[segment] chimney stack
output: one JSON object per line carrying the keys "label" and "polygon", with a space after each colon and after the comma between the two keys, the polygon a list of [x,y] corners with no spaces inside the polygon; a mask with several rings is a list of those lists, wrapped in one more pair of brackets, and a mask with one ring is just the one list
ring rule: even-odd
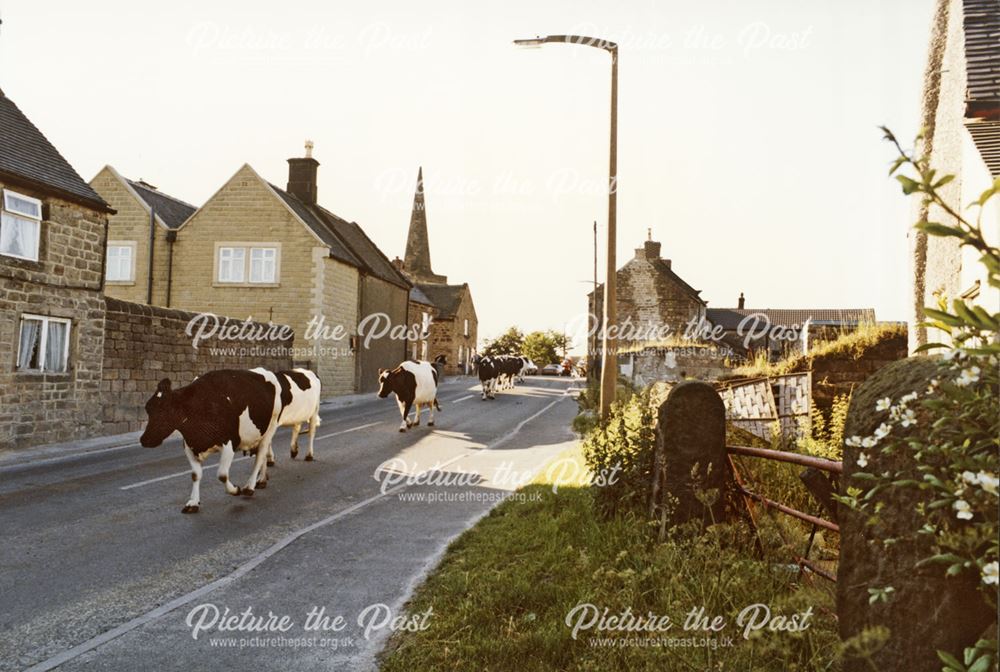
{"label": "chimney stack", "polygon": [[743,293],[741,291],[738,301],[738,309],[744,309],[745,305],[745,298]]}
{"label": "chimney stack", "polygon": [[647,260],[655,260],[660,258],[661,250],[661,245],[659,242],[655,242],[651,240],[644,241],[645,256]]}
{"label": "chimney stack", "polygon": [[305,143],[305,157],[288,159],[289,169],[287,191],[295,196],[305,203],[311,205],[315,205],[317,201],[317,169],[320,163],[312,157],[313,142],[308,139]]}

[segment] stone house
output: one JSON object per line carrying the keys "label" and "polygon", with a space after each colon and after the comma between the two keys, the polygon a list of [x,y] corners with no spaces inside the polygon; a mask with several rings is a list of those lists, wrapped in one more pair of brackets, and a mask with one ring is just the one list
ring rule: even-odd
{"label": "stone house", "polygon": [[432,360],[442,354],[446,357],[445,373],[451,375],[471,374],[478,341],[478,319],[468,283],[448,284],[447,277],[433,272],[431,265],[423,175],[419,168],[404,259],[396,258],[392,263],[415,286],[410,295],[411,319],[424,314],[428,303],[433,306],[427,348],[420,348],[425,359]]}
{"label": "stone house", "polygon": [[416,336],[409,341],[409,358],[415,360],[430,360],[430,344],[431,328],[434,321],[440,313],[429,297],[421,291],[419,287],[414,286],[410,291],[408,306],[409,333]]}
{"label": "stone house", "polygon": [[90,182],[90,186],[115,209],[116,213],[109,218],[105,286],[105,294],[118,299],[167,307],[171,307],[171,298],[173,271],[173,244],[176,240],[178,228],[197,210],[195,206],[161,192],[147,182],[126,179],[111,166],[105,166]]}
{"label": "stone house", "polygon": [[0,90],[0,193],[0,429],[0,449],[73,439],[99,430],[101,419],[101,379],[104,332],[103,285],[107,220],[113,210],[76,172],[24,113]]}
{"label": "stone house", "polygon": [[266,182],[250,165],[245,165],[176,230],[171,297],[171,307],[291,325],[296,335],[295,361],[316,371],[324,385],[324,396],[376,389],[378,368],[397,365],[406,355],[406,341],[387,333],[379,335],[387,319],[392,325],[406,325],[410,285],[357,224],[343,219],[317,204],[317,166],[308,143],[306,157],[290,158],[287,190]]}
{"label": "stone house", "polygon": [[[956,210],[976,217],[975,211],[965,209],[1000,176],[1000,49],[996,38],[1000,30],[1000,4],[995,0],[938,0],[934,16],[925,75],[920,125],[926,130],[923,151],[929,153],[931,165],[940,175],[951,174],[957,178],[940,190],[941,196]],[[959,248],[957,239],[932,236],[910,229],[912,223],[921,219],[949,223],[949,216],[936,206],[929,209],[921,205],[907,226],[912,264],[912,289],[910,346],[912,350],[926,342],[943,340],[919,325],[924,321],[924,306],[935,306],[938,294],[949,299],[966,298],[993,309],[1000,303],[1000,292],[987,284],[985,272],[974,250]],[[982,227],[992,245],[1000,245],[1000,201],[995,197],[982,213]]]}
{"label": "stone house", "polygon": [[[618,270],[616,279],[617,321],[620,329],[619,348],[627,348],[643,343],[653,343],[682,338],[690,322],[696,324],[705,317],[707,303],[694,288],[673,271],[671,259],[661,258],[661,244],[649,238],[641,247],[636,249],[634,257]],[[604,283],[598,285],[596,292],[588,293],[588,303],[591,315],[596,317],[598,328],[595,333],[600,334],[604,303],[603,299]]]}

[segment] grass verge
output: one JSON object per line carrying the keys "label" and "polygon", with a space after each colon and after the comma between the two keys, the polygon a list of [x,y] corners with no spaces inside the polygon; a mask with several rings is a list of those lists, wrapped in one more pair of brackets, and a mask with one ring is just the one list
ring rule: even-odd
{"label": "grass verge", "polygon": [[[586,466],[578,446],[560,456],[578,462],[577,478],[571,483],[561,482],[555,492],[546,472],[521,491],[528,496],[503,503],[451,545],[441,563],[416,592],[408,607],[411,614],[433,609],[427,630],[395,633],[381,659],[382,670],[393,672],[420,670],[823,670],[831,669],[837,646],[832,587],[804,585],[784,558],[757,559],[748,551],[753,545],[749,530],[742,524],[715,525],[698,536],[682,530],[660,544],[644,519],[628,516],[601,520],[594,512],[594,490],[582,476]],[[669,616],[675,625],[668,631],[657,633],[581,630],[575,640],[566,621],[569,611],[585,602],[614,615],[629,609],[637,615]],[[745,639],[735,620],[742,609],[757,603],[767,605],[773,615],[800,613],[812,607],[808,628],[795,633],[758,630]],[[683,621],[691,609],[704,606],[706,616],[723,616],[727,626],[720,632],[683,631]],[[719,647],[689,643],[712,637]],[[731,636],[732,646],[722,646]]]}

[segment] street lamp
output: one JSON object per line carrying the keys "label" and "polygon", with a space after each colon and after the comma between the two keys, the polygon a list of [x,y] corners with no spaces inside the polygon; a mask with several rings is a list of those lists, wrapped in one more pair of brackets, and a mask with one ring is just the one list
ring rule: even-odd
{"label": "street lamp", "polygon": [[613,42],[598,38],[569,35],[548,35],[550,36],[515,40],[513,44],[524,47],[539,47],[548,43],[567,43],[593,47],[607,51],[611,56],[610,147],[606,280],[603,310],[601,385],[600,404],[602,417],[607,418],[614,399],[617,379],[617,356],[615,352],[615,337],[613,332],[617,319],[616,284],[616,233],[617,123],[618,61],[618,46]]}

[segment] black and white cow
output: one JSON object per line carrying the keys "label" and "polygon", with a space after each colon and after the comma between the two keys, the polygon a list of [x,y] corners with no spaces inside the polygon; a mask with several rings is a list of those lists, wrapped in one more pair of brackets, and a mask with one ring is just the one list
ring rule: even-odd
{"label": "black and white cow", "polygon": [[494,399],[497,376],[497,368],[493,357],[488,356],[478,357],[476,363],[477,373],[481,384],[482,392],[481,400]]}
{"label": "black and white cow", "polygon": [[[438,372],[432,364],[426,361],[405,361],[392,370],[379,369],[379,398],[386,398],[391,392],[396,394],[402,420],[399,431],[404,432],[412,426],[419,426],[421,406],[427,406],[429,411],[428,427],[434,425],[434,412],[441,409],[437,400]],[[408,416],[410,411],[415,405],[415,418],[411,421]]]}
{"label": "black and white cow", "polygon": [[[291,460],[298,456],[298,440],[303,423],[308,423],[309,446],[304,461],[312,461],[314,457],[313,447],[316,430],[321,424],[319,409],[321,393],[321,382],[315,373],[307,369],[298,368],[288,371],[279,371],[275,373],[279,383],[282,408],[279,416],[278,427],[292,427],[290,450]],[[273,466],[275,462],[273,448],[268,453],[267,466]]]}
{"label": "black and white cow", "polygon": [[520,373],[525,364],[520,356],[507,355],[496,358],[496,365],[498,373],[497,377],[498,381],[499,389],[504,390],[513,388],[517,377]]}
{"label": "black and white cow", "polygon": [[[145,405],[148,421],[139,443],[145,447],[157,447],[174,431],[179,431],[184,440],[184,449],[192,470],[192,489],[190,498],[181,513],[197,513],[200,506],[200,486],[203,459],[215,452],[220,452],[218,475],[228,494],[252,496],[256,488],[265,488],[267,484],[266,460],[282,408],[279,382],[275,374],[264,369],[248,370],[219,370],[206,373],[188,385],[174,390],[168,378],[161,380],[154,394]],[[236,450],[256,450],[256,459],[246,486],[241,489],[229,482],[229,471]]]}

